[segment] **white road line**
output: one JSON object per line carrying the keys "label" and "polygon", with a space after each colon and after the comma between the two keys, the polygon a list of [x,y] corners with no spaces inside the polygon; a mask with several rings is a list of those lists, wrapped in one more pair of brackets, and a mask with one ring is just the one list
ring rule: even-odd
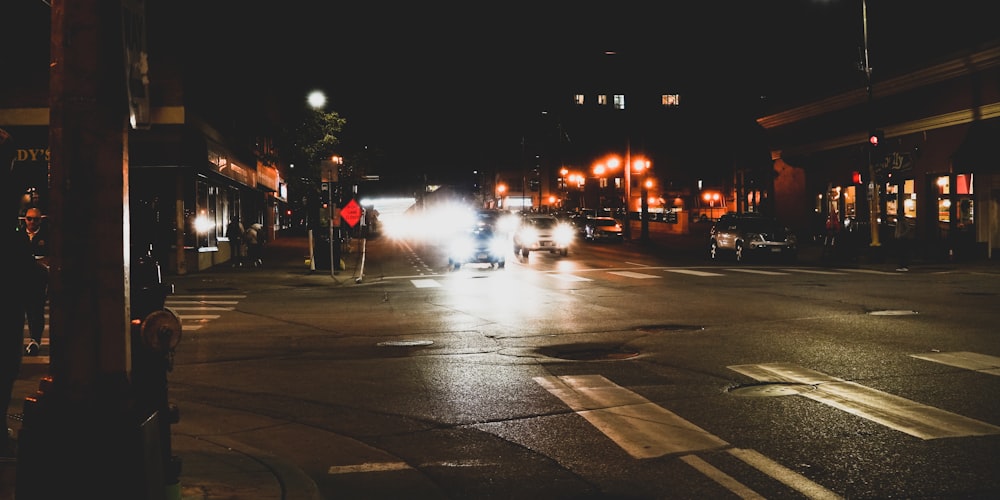
{"label": "white road line", "polygon": [[790,469],[753,450],[734,448],[727,450],[730,454],[767,475],[798,491],[810,499],[832,500],[839,500],[840,496]]}
{"label": "white road line", "polygon": [[781,272],[762,270],[758,269],[736,268],[726,269],[724,270],[728,271],[742,273],[758,274],[763,275],[782,276],[789,274],[785,272]]}
{"label": "white road line", "polygon": [[859,269],[844,268],[842,269],[838,268],[837,271],[848,273],[868,274],[885,275],[902,275],[898,272],[892,272],[882,271],[870,269]]}
{"label": "white road line", "polygon": [[554,273],[550,275],[562,281],[573,282],[589,281],[593,281],[593,279],[581,277],[575,275],[563,273]]}
{"label": "white road line", "polygon": [[751,500],[763,500],[766,498],[739,482],[734,478],[694,455],[687,455],[680,458],[686,463],[717,483],[735,494],[741,498]]}
{"label": "white road line", "polygon": [[410,280],[413,285],[418,288],[430,288],[439,287],[442,285],[433,279],[414,279]]}
{"label": "white road line", "polygon": [[798,383],[813,386],[813,390],[802,391],[797,394],[925,440],[941,438],[1000,434],[1000,427],[909,400],[788,363],[769,363],[765,364],[734,365],[727,368],[763,382]]}
{"label": "white road line", "polygon": [[190,321],[219,319],[220,315],[212,314],[182,314],[177,317],[182,321],[186,320]]}
{"label": "white road line", "polygon": [[639,395],[615,384],[600,375],[581,375],[583,376],[535,377],[535,381],[573,410],[577,412],[634,458],[653,458],[676,453],[685,453],[726,447],[728,443]]}
{"label": "white road line", "polygon": [[178,306],[167,304],[170,309],[176,312],[185,311],[231,311],[235,310],[235,307],[228,307],[206,306]]}
{"label": "white road line", "polygon": [[912,357],[955,367],[993,375],[1000,375],[1000,357],[993,356],[969,352],[952,352],[948,353],[911,354]]}
{"label": "white road line", "polygon": [[613,271],[608,273],[610,274],[617,275],[622,277],[640,279],[661,278],[661,276],[635,272],[629,271]]}
{"label": "white road line", "polygon": [[788,268],[786,269],[782,269],[782,271],[794,273],[814,274],[825,275],[841,275],[846,274],[842,272],[832,271],[828,271],[812,269],[796,268]]}
{"label": "white road line", "polygon": [[668,272],[681,274],[685,274],[697,276],[706,277],[725,276],[724,274],[688,269],[667,269],[664,271]]}

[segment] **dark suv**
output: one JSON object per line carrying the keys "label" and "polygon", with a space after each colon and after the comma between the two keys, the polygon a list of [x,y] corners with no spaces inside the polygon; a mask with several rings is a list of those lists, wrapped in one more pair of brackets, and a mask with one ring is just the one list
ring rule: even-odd
{"label": "dark suv", "polygon": [[756,214],[742,214],[728,213],[720,217],[710,230],[710,258],[718,261],[724,252],[732,255],[737,262],[743,262],[749,257],[778,257],[789,262],[797,260],[797,238],[793,232],[774,218]]}

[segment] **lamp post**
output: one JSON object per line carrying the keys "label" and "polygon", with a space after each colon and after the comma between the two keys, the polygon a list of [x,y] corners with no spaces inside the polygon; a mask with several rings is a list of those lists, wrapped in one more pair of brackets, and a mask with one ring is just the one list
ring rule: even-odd
{"label": "lamp post", "polygon": [[[869,216],[871,247],[880,247],[879,234],[878,212],[880,204],[878,189],[876,182],[874,165],[872,155],[872,144],[867,144],[869,180],[868,184]],[[869,62],[868,39],[867,4],[866,0],[862,0],[862,13],[864,45],[863,50],[863,70],[865,74],[869,125],[872,125],[873,117],[873,101],[871,67]],[[874,126],[868,129],[873,130]]]}

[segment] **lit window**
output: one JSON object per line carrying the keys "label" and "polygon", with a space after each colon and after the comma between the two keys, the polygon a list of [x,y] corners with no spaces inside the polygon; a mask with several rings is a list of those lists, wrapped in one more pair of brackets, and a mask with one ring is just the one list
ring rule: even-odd
{"label": "lit window", "polygon": [[625,108],[625,96],[621,94],[615,94],[614,97],[614,105],[615,109],[624,110]]}
{"label": "lit window", "polygon": [[583,94],[576,94],[574,97],[574,103],[578,105],[583,105],[585,102],[585,98]]}
{"label": "lit window", "polygon": [[603,94],[601,94],[597,96],[597,104],[603,106],[608,104],[607,95]]}
{"label": "lit window", "polygon": [[661,96],[661,102],[663,106],[679,106],[680,99],[679,94],[665,94]]}

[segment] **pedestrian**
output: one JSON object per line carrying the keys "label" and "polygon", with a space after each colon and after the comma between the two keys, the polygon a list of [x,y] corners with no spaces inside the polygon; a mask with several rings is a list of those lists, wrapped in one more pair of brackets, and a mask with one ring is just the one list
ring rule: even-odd
{"label": "pedestrian", "polygon": [[252,223],[246,230],[245,237],[247,248],[248,265],[254,267],[261,267],[264,242],[263,226],[259,223]]}
{"label": "pedestrian", "polygon": [[244,264],[244,237],[245,229],[238,216],[234,215],[231,218],[226,230],[226,234],[229,239],[231,251],[232,267],[242,267]]}
{"label": "pedestrian", "polygon": [[825,223],[825,231],[823,251],[821,257],[824,263],[836,257],[836,240],[841,228],[839,214],[835,212],[830,212]]}
{"label": "pedestrian", "polygon": [[898,266],[896,271],[903,272],[909,271],[909,267],[911,262],[913,249],[913,241],[915,238],[915,221],[908,217],[900,215],[897,219],[895,231],[894,235],[896,240],[898,259]]}
{"label": "pedestrian", "polygon": [[5,250],[5,257],[0,262],[3,277],[0,281],[4,299],[0,303],[0,407],[5,415],[2,435],[0,439],[0,457],[15,457],[13,431],[6,425],[15,382],[18,378],[22,361],[26,304],[26,296],[23,292],[23,284],[29,281],[35,264],[27,237],[19,228],[18,217],[20,194],[12,176],[13,152],[10,135],[0,128],[0,197],[0,244]]}
{"label": "pedestrian", "polygon": [[48,254],[49,244],[48,230],[40,209],[36,207],[31,207],[26,210],[24,217],[24,231],[29,241],[34,260],[32,277],[25,283],[23,292],[27,299],[27,309],[26,314],[30,338],[29,342],[25,348],[25,354],[31,356],[38,355],[42,341],[42,337],[45,325],[45,308],[47,297],[49,274]]}

